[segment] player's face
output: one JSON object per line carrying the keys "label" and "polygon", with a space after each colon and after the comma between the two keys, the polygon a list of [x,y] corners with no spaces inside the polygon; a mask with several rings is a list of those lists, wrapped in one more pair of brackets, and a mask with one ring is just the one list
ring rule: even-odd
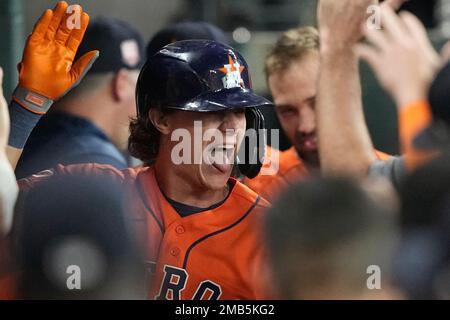
{"label": "player's face", "polygon": [[310,53],[300,60],[291,64],[288,69],[270,76],[268,82],[276,107],[276,112],[282,127],[288,138],[304,161],[309,164],[314,166],[318,165],[318,145],[316,131],[316,125],[315,102],[317,91],[317,85],[319,70],[319,57],[318,53]]}
{"label": "player's face", "polygon": [[[246,127],[245,113],[242,109],[233,111],[204,113],[180,111],[171,115],[172,128],[182,128],[186,129],[191,137],[190,143],[191,155],[191,159],[195,159],[194,163],[178,166],[177,170],[185,171],[180,174],[191,179],[193,184],[211,189],[223,189],[226,185],[232,171],[236,156],[244,136]],[[176,150],[174,144],[172,150]],[[199,142],[199,131],[201,136]]]}

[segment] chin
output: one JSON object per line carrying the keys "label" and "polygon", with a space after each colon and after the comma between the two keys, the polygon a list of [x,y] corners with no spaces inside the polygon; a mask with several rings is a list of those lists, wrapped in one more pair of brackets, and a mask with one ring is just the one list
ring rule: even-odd
{"label": "chin", "polygon": [[304,152],[300,151],[302,150],[297,149],[297,152],[299,156],[302,160],[304,162],[309,166],[311,167],[315,167],[319,168],[320,166],[320,160],[318,151]]}
{"label": "chin", "polygon": [[209,165],[203,165],[201,168],[202,172],[201,177],[202,175],[204,181],[202,181],[203,183],[208,189],[213,190],[220,190],[224,188],[227,184],[231,174],[231,170],[228,172],[220,172],[216,169],[213,167]]}

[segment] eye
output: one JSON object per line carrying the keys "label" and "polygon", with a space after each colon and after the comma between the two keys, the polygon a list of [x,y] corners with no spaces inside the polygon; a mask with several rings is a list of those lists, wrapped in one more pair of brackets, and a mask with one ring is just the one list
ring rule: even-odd
{"label": "eye", "polygon": [[297,112],[293,109],[284,109],[280,111],[281,115],[286,116],[291,116],[295,115],[295,112]]}
{"label": "eye", "polygon": [[239,108],[241,109],[235,109],[233,112],[236,114],[244,114],[245,113],[245,109],[243,108]]}

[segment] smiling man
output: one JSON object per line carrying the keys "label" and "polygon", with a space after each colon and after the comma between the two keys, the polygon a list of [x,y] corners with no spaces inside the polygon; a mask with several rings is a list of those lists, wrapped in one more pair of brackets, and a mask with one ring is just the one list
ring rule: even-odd
{"label": "smiling man", "polygon": [[[136,237],[142,245],[152,276],[148,297],[159,299],[255,299],[263,297],[255,272],[264,260],[261,231],[261,218],[269,203],[244,185],[230,177],[235,158],[240,158],[239,167],[243,175],[250,178],[257,175],[261,167],[261,161],[246,162],[263,142],[256,140],[256,148],[244,148],[245,160],[240,151],[246,129],[264,129],[264,120],[257,107],[271,105],[269,101],[253,93],[247,64],[241,55],[231,47],[212,41],[193,40],[176,42],[164,48],[150,58],[141,71],[136,89],[137,117],[130,125],[131,136],[129,142],[130,153],[144,162],[142,167],[119,170],[107,165],[87,164],[57,167],[19,182],[25,202],[28,193],[45,181],[55,176],[75,176],[81,174],[112,177],[124,185],[127,209],[134,224]],[[45,99],[47,108],[75,83],[67,81],[73,72],[70,68],[58,69],[58,64],[45,64],[52,59],[66,61],[72,65],[78,45],[88,24],[88,16],[84,14],[82,31],[76,31],[77,41],[71,50],[60,39],[72,36],[66,28],[64,12],[68,5],[61,1],[54,10],[47,10],[37,25],[26,47],[22,68],[33,71],[32,75],[22,75],[19,84],[20,92],[26,92],[25,96],[33,95],[39,88],[39,95]],[[10,107],[12,126],[9,149],[9,158],[13,165],[21,152],[20,148],[39,116],[28,110],[43,109],[29,100],[22,101],[22,96],[16,96]],[[52,73],[54,67],[57,71],[49,84],[41,85],[38,80]],[[181,139],[189,137],[189,148],[177,149]],[[189,152],[191,161],[178,161],[185,156],[184,152]],[[199,142],[192,138],[197,134],[206,139]]]}
{"label": "smiling man", "polygon": [[[282,152],[269,147],[267,153],[273,155],[269,159],[279,159],[278,166],[279,170],[274,174],[260,175],[253,180],[245,179],[247,185],[270,201],[275,200],[279,193],[291,185],[312,175],[318,174],[321,168],[320,163],[318,145],[318,126],[315,106],[317,93],[320,67],[320,39],[318,30],[313,27],[302,27],[289,30],[283,33],[267,56],[265,63],[265,70],[267,82],[274,101],[276,113],[282,128],[292,145],[289,150]],[[379,159],[386,159],[388,156],[380,152],[375,151],[375,156]],[[264,166],[274,165],[267,161]],[[272,154],[279,153],[277,157]]]}
{"label": "smiling man", "polygon": [[315,102],[317,77],[320,65],[318,52],[319,44],[319,38],[316,30],[311,27],[299,29],[289,30],[281,37],[276,46],[266,59],[266,71],[267,81],[276,106],[276,112],[282,127],[307,169],[312,170],[319,168],[319,163],[316,130]]}
{"label": "smiling man", "polygon": [[[150,296],[160,299],[240,299],[258,298],[258,293],[253,283],[252,266],[257,261],[261,264],[263,251],[259,243],[259,221],[263,210],[268,204],[256,194],[230,176],[244,137],[243,133],[252,126],[255,130],[262,119],[256,107],[270,105],[268,101],[252,93],[247,64],[239,54],[229,47],[213,41],[193,40],[177,42],[166,47],[151,58],[141,72],[137,90],[138,118],[131,124],[130,153],[147,163],[155,162],[136,177],[141,183],[146,212],[148,235],[153,237],[149,244],[160,243],[158,257],[152,251],[150,260],[156,262],[155,285]],[[252,178],[259,170],[259,164],[240,165],[242,173]],[[187,139],[188,148],[178,149],[181,139]],[[179,156],[188,160],[180,162]]]}

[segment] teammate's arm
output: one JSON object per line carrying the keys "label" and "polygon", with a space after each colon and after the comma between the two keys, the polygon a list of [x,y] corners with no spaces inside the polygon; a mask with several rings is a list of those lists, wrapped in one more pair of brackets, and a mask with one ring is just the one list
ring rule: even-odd
{"label": "teammate's arm", "polygon": [[[375,159],[372,146],[362,113],[362,107],[358,71],[354,53],[344,50],[340,52],[335,50],[322,50],[323,64],[319,87],[319,95],[323,100],[318,104],[319,128],[319,135],[321,151],[321,160],[326,174],[332,172],[357,175],[363,175],[370,174],[388,176],[395,184],[405,173],[405,157],[394,157],[388,161],[380,161]],[[357,44],[356,36],[361,36],[354,28],[365,24],[356,19],[352,19],[346,16],[346,20],[341,20],[340,28],[353,32],[355,36],[351,38],[343,33],[338,33],[338,39],[334,33],[335,43],[346,39],[348,47],[350,38]],[[417,117],[409,122],[409,128],[404,127],[403,136],[407,141],[428,121]],[[390,8],[398,8],[403,1],[387,1],[382,7],[383,12],[387,10],[395,17],[394,11]],[[366,10],[354,3],[346,3],[347,10],[352,10],[353,14],[365,16]],[[422,37],[420,47],[423,54],[427,55],[428,61],[435,61],[432,53]],[[382,64],[385,71],[398,67],[394,61],[392,68]],[[319,22],[321,13],[329,8],[319,6]],[[396,76],[405,77],[401,71],[394,72]],[[341,78],[336,77],[330,69],[337,71]],[[399,104],[405,103],[405,95],[399,100]],[[397,60],[403,58],[402,54],[394,56]],[[328,30],[334,30],[333,25],[329,25]],[[356,47],[359,57],[361,47]],[[385,28],[391,28],[389,21]],[[333,62],[337,55],[339,62]],[[406,101],[414,102],[414,98]],[[355,27],[349,29],[350,24]]]}
{"label": "teammate's arm", "polygon": [[74,62],[75,56],[89,22],[89,16],[80,8],[68,12],[68,4],[63,1],[57,4],[53,10],[46,10],[35,26],[33,32],[28,38],[24,51],[22,60],[19,66],[19,83],[13,94],[13,98],[10,104],[9,109],[11,120],[11,129],[6,154],[13,168],[16,166],[29,135],[39,120],[49,109],[53,102],[61,97],[79,83],[99,55],[98,51],[90,51]]}
{"label": "teammate's arm", "polygon": [[319,150],[322,170],[324,174],[345,174],[361,176],[367,174],[367,168],[375,159],[372,143],[365,122],[362,106],[361,89],[358,68],[358,59],[352,48],[362,38],[361,27],[366,17],[367,8],[372,4],[371,0],[358,1],[346,0],[337,1],[333,0],[320,0],[318,8],[318,18],[321,43],[321,65],[319,78],[317,104]]}

